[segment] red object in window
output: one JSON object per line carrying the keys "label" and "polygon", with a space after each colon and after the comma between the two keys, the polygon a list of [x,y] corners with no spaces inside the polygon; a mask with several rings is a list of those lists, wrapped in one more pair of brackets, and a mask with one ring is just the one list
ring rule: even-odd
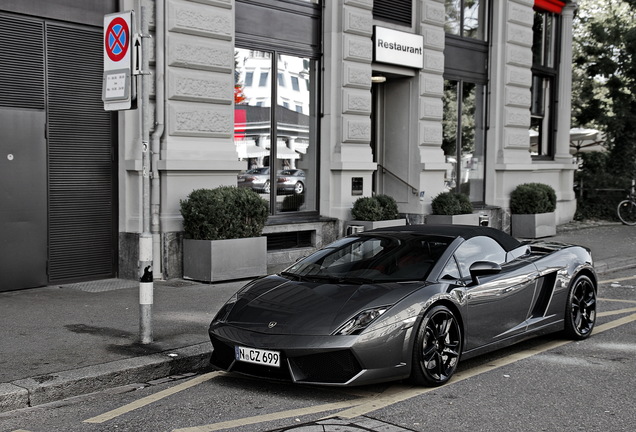
{"label": "red object in window", "polygon": [[246,117],[246,109],[234,109],[234,134],[235,138],[245,138],[246,122],[247,122]]}
{"label": "red object in window", "polygon": [[560,14],[562,10],[565,5],[565,1],[555,0],[534,0],[534,8],[541,11],[550,12]]}

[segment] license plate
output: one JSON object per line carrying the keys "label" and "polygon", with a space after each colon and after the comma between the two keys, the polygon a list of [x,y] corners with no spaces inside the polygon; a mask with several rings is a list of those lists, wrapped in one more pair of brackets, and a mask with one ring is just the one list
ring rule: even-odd
{"label": "license plate", "polygon": [[280,353],[276,351],[273,351],[237,346],[235,348],[235,356],[236,360],[251,363],[269,366],[280,367]]}

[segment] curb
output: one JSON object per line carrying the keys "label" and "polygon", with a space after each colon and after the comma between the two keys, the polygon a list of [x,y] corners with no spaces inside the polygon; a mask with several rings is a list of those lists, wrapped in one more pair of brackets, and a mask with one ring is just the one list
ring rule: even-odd
{"label": "curb", "polygon": [[208,366],[212,346],[208,343],[202,343],[197,345],[181,348],[151,355],[120,360],[108,363],[18,380],[8,383],[0,383],[0,413],[56,401],[70,397],[77,396],[115,387],[137,382],[147,382],[173,375],[183,374],[203,369]]}

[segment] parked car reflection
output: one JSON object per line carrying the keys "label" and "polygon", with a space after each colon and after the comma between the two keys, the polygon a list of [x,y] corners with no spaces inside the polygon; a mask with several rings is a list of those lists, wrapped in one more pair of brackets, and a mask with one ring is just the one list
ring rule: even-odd
{"label": "parked car reflection", "polygon": [[263,167],[261,168],[257,168],[251,169],[237,175],[237,183],[238,187],[248,187],[258,192],[270,193],[270,167]]}
{"label": "parked car reflection", "polygon": [[277,176],[277,190],[279,194],[302,194],[305,189],[306,176],[304,171],[299,169],[287,169],[279,172]]}

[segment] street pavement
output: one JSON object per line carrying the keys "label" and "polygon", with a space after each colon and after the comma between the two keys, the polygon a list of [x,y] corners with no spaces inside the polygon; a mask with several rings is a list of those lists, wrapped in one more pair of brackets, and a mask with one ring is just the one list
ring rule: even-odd
{"label": "street pavement", "polygon": [[[170,376],[189,374],[207,368],[212,347],[207,336],[207,328],[215,313],[232,294],[245,284],[247,280],[213,284],[203,284],[179,279],[155,282],[152,321],[153,343],[139,344],[139,283],[135,281],[109,279],[0,293],[0,323],[2,330],[0,341],[0,412],[10,411],[127,384],[146,383]],[[608,222],[574,222],[558,227],[557,235],[548,239],[590,247],[598,274],[636,266],[636,228]]]}

